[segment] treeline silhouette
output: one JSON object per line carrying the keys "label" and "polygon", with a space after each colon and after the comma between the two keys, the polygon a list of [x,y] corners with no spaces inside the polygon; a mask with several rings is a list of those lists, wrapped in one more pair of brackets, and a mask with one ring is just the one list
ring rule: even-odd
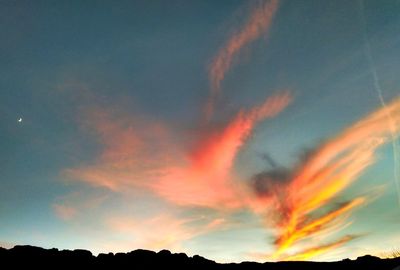
{"label": "treeline silhouette", "polygon": [[263,263],[249,262],[220,264],[197,255],[190,257],[183,253],[174,254],[167,250],[156,252],[145,250],[137,250],[126,253],[110,253],[106,254],[102,253],[94,257],[90,251],[77,249],[72,251],[68,250],[48,249],[31,246],[16,246],[10,249],[0,248],[0,258],[1,266],[6,266],[10,269],[27,266],[36,269],[56,269],[70,267],[74,269],[86,269],[83,267],[94,267],[88,269],[201,269],[205,270],[220,269],[238,269],[249,270],[253,269],[276,270],[297,270],[304,269],[308,270],[331,269],[339,270],[352,269],[381,270],[392,270],[400,266],[400,258],[382,259],[368,255],[353,260],[347,259],[335,262],[267,262]]}

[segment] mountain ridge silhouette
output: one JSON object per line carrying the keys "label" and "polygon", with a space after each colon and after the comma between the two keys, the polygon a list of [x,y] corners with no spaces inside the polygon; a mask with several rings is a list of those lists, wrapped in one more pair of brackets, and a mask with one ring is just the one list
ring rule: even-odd
{"label": "mountain ridge silhouette", "polygon": [[24,266],[34,267],[40,269],[46,268],[73,267],[93,267],[96,269],[120,269],[124,268],[137,269],[163,269],[172,267],[176,269],[205,269],[209,270],[216,269],[247,269],[284,270],[305,269],[309,270],[330,269],[343,269],[388,270],[392,270],[400,265],[400,257],[387,259],[383,259],[369,255],[362,256],[354,260],[346,259],[340,261],[330,262],[293,261],[271,262],[260,263],[247,261],[239,263],[219,263],[197,255],[190,257],[184,253],[172,253],[168,250],[162,250],[158,252],[141,249],[134,250],[126,253],[101,253],[95,256],[89,251],[84,249],[66,250],[59,250],[55,248],[49,249],[27,245],[17,245],[12,248],[8,249],[0,247],[0,260],[3,265],[11,265],[15,267]]}

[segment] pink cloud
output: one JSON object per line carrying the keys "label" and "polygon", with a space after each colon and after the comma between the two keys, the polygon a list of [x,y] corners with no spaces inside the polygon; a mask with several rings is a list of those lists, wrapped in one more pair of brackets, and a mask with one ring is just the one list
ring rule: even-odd
{"label": "pink cloud", "polygon": [[108,189],[117,192],[126,192],[139,189],[150,191],[175,204],[187,206],[203,206],[215,208],[235,208],[242,205],[239,195],[241,191],[237,186],[232,168],[235,158],[258,123],[268,118],[274,117],[290,103],[292,97],[286,92],[266,99],[263,103],[248,110],[241,110],[227,125],[200,138],[195,144],[194,149],[179,146],[171,140],[171,133],[165,124],[145,122],[140,122],[128,114],[122,114],[96,108],[87,112],[83,125],[90,130],[102,145],[102,149],[92,164],[65,170],[65,174],[70,178],[85,182],[91,185]]}
{"label": "pink cloud", "polygon": [[210,96],[205,108],[206,118],[210,118],[213,113],[216,99],[221,91],[220,89],[221,83],[229,69],[230,69],[241,50],[244,47],[258,38],[263,34],[267,34],[269,29],[271,26],[273,18],[278,8],[279,0],[271,0],[269,1],[261,1],[258,6],[254,9],[245,23],[238,32],[232,35],[223,47],[222,47],[214,58],[210,66],[209,73],[211,88]]}
{"label": "pink cloud", "polygon": [[283,110],[291,101],[291,97],[289,93],[283,93],[266,99],[262,104],[247,111],[243,109],[223,128],[205,136],[198,142],[194,150],[189,153],[189,159],[186,166],[167,168],[164,176],[152,186],[155,192],[170,201],[180,205],[192,205],[205,206],[219,208],[236,208],[244,205],[241,199],[242,190],[234,180],[235,176],[232,167],[239,150],[243,147],[248,137],[253,131],[255,127],[260,121],[273,117]]}

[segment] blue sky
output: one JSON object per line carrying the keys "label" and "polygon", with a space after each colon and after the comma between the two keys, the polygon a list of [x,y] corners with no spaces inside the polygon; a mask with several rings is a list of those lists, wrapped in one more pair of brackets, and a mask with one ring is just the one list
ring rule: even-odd
{"label": "blue sky", "polygon": [[[331,260],[368,253],[379,254],[395,246],[400,236],[396,230],[400,211],[396,189],[398,164],[396,143],[399,127],[400,35],[400,3],[396,1],[272,1],[57,1],[0,1],[0,7],[0,149],[0,245],[31,244],[47,247],[91,249],[94,253],[145,248],[157,250],[165,248],[200,255],[220,261],[287,259]],[[344,143],[346,130],[359,136],[342,150],[331,150],[334,156],[320,170],[328,168],[357,149],[374,157],[364,166],[352,164],[363,158],[357,155],[344,165],[348,182],[317,207],[308,211],[296,209],[298,204],[312,201],[313,196],[330,185],[332,174],[321,180],[320,187],[311,187],[311,180],[302,178],[308,166],[313,166],[325,157],[325,148]],[[297,221],[296,232],[335,210],[346,212],[324,224],[321,232],[313,232],[285,246],[282,236],[294,211],[300,211],[303,219]],[[374,111],[380,125],[365,124],[365,130],[357,133],[357,123],[373,118]],[[254,190],[254,180],[260,173],[265,194]],[[279,168],[290,176],[267,178]],[[379,100],[379,90],[387,104],[386,110]],[[375,85],[372,72],[375,68],[379,78]],[[352,177],[348,172],[354,165],[358,171]],[[358,205],[356,198],[372,198]],[[311,150],[308,158],[301,158],[305,150]],[[272,165],[262,157],[267,156],[274,161]],[[297,187],[304,198],[292,191]],[[341,207],[346,202],[350,203],[349,209]]]}

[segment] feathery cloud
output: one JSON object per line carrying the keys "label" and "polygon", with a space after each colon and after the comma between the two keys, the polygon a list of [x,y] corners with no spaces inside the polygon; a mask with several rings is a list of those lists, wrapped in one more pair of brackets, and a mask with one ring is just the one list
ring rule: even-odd
{"label": "feathery cloud", "polygon": [[232,35],[223,47],[222,47],[214,58],[209,68],[210,92],[210,96],[206,104],[205,110],[206,118],[209,119],[213,113],[216,100],[220,92],[221,84],[225,76],[225,75],[234,63],[243,47],[254,41],[264,34],[267,34],[269,29],[271,26],[273,18],[278,8],[279,0],[271,0],[269,1],[265,1],[259,2],[259,5],[253,10],[248,19],[238,32]]}

